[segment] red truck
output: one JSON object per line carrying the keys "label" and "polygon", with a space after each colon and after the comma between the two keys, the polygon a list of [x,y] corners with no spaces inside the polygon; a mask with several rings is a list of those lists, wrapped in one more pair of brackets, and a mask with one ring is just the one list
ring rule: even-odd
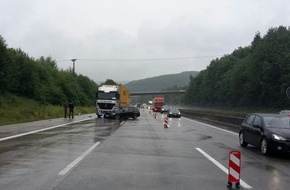
{"label": "red truck", "polygon": [[162,105],[163,107],[164,102],[164,98],[162,97],[155,97],[153,100],[152,107],[153,105],[153,111],[156,112],[160,112],[161,110]]}

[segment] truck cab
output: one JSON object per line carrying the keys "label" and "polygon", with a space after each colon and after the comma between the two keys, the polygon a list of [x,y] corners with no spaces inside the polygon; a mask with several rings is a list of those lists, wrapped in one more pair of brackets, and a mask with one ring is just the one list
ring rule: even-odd
{"label": "truck cab", "polygon": [[125,87],[118,85],[103,85],[101,86],[100,86],[97,93],[96,94],[96,114],[100,117],[103,115],[107,117],[113,117],[115,113],[119,111],[122,107],[126,107],[129,106],[130,102],[130,98],[129,93]]}
{"label": "truck cab", "polygon": [[162,97],[155,97],[153,100],[153,105],[152,103],[153,107],[153,111],[156,112],[160,112],[162,107],[164,103],[164,98]]}

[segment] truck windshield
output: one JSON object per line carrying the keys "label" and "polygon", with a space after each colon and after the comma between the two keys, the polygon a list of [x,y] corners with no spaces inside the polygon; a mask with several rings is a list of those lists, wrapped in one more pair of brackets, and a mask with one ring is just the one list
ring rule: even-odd
{"label": "truck windshield", "polygon": [[111,92],[107,93],[103,92],[98,92],[97,97],[97,99],[108,100],[116,100],[118,96],[117,97],[117,92]]}

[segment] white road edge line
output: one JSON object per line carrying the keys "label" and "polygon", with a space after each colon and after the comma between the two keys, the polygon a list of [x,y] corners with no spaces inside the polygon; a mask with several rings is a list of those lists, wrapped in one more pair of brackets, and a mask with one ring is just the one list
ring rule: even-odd
{"label": "white road edge line", "polygon": [[[196,150],[197,150],[202,154],[209,160],[212,162],[223,171],[228,175],[228,169],[221,164],[205,152],[201,149],[200,148],[196,148]],[[253,188],[241,179],[240,180],[240,185],[247,189],[250,189]]]}
{"label": "white road edge line", "polygon": [[33,131],[28,132],[15,135],[2,138],[0,138],[0,142],[3,141],[11,139],[20,137],[36,133],[44,131],[49,130],[56,128],[65,126],[71,124],[80,122],[88,120],[94,119],[94,116],[93,118],[89,118],[81,120],[68,123],[58,125],[46,128]]}
{"label": "white road edge line", "polygon": [[99,142],[97,142],[94,144],[81,155],[78,157],[72,162],[64,169],[57,174],[59,175],[65,175],[74,167],[83,159],[92,151],[101,143]]}
{"label": "white road edge line", "polygon": [[240,134],[234,132],[219,128],[211,125],[196,121],[196,120],[191,119],[187,118],[182,118],[185,119],[186,119],[194,122],[208,127],[219,130],[225,132],[235,135],[239,136],[238,135]]}

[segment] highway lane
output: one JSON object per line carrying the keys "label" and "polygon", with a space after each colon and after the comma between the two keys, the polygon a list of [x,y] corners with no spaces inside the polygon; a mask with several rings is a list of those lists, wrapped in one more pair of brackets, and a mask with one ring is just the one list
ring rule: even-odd
{"label": "highway lane", "polygon": [[[290,170],[290,157],[281,155],[269,157],[262,156],[257,148],[251,147],[244,149],[239,146],[237,133],[222,129],[185,118],[179,119],[175,118],[169,119],[169,128],[165,129],[163,125],[164,115],[158,114],[156,119],[146,110],[141,110],[141,117],[136,120],[128,120],[120,128],[115,120],[104,120],[104,127],[101,119],[93,119],[46,131],[5,141],[0,142],[0,187],[7,189],[167,189],[227,189],[227,175],[223,169],[228,167],[228,155],[231,150],[240,150],[242,154],[242,167],[241,171],[242,185],[240,189],[287,189],[290,184],[289,180]],[[216,165],[211,159],[215,160],[220,165]],[[111,136],[106,137],[115,131]]]}
{"label": "highway lane", "polygon": [[[218,160],[226,165],[229,161],[225,157],[229,152],[231,150],[237,150],[241,151],[242,157],[242,166],[241,177],[254,187],[252,189],[287,189],[290,185],[289,181],[290,169],[290,159],[289,155],[275,154],[277,155],[265,157],[261,154],[259,148],[251,146],[244,148],[240,148],[238,141],[238,134],[233,132],[234,136],[230,131],[226,136],[221,130],[217,130],[216,135],[212,136],[215,137],[209,141],[205,144],[196,146],[201,146],[208,152],[212,155]],[[205,133],[209,132],[206,129]],[[212,126],[208,125],[210,129]]]}
{"label": "highway lane", "polygon": [[[119,127],[119,122],[114,120],[105,120],[103,124],[101,119],[89,118],[81,122],[71,120],[67,120],[59,119],[50,123],[57,124],[51,129],[7,140],[2,136],[0,144],[0,189],[19,189],[23,190],[28,189],[53,189],[62,179],[65,172],[69,172],[69,165],[77,159],[80,159],[83,154],[91,148],[95,148],[97,146]],[[43,129],[36,124],[36,122],[26,128],[36,129],[38,131]],[[17,135],[15,128],[10,134]],[[5,135],[9,132],[5,129]],[[63,125],[58,121],[61,120],[64,125]],[[32,131],[25,131],[26,134]],[[44,124],[40,120],[39,124]],[[76,166],[79,162],[75,162]],[[50,126],[45,126],[46,128]]]}
{"label": "highway lane", "polygon": [[142,113],[142,117],[136,121],[128,121],[120,128],[104,143],[88,156],[86,160],[63,180],[55,189],[100,189],[191,189],[227,189],[227,175],[221,168],[217,166],[207,157],[198,150],[202,150],[221,165],[227,168],[228,162],[228,155],[231,150],[240,150],[242,153],[242,170],[241,177],[243,181],[242,185],[239,189],[286,189],[289,185],[289,157],[263,157],[257,148],[241,149],[238,143],[238,137],[237,133],[223,130],[184,118],[178,119],[169,119],[170,128],[164,130],[162,117],[159,113],[157,119],[146,113]]}

